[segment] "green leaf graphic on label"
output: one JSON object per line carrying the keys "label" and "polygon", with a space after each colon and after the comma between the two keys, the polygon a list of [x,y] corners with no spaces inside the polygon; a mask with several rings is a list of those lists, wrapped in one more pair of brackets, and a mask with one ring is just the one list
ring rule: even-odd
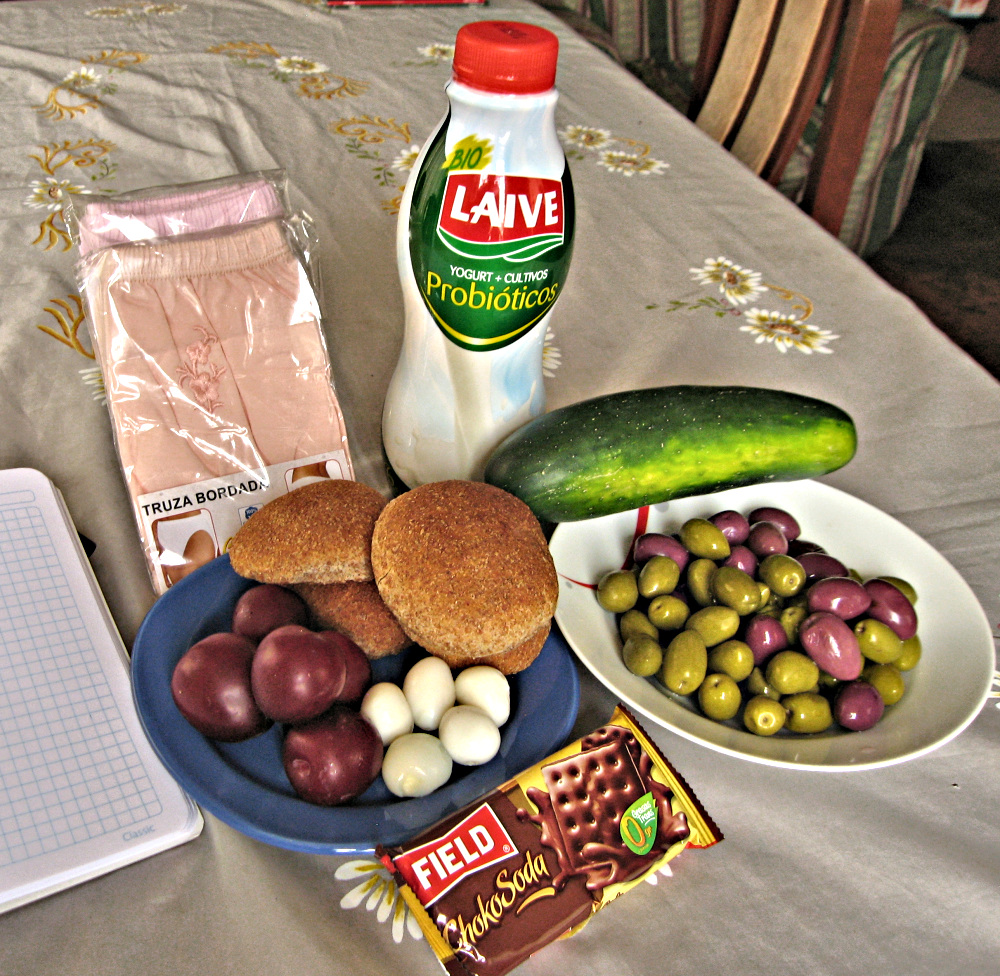
{"label": "green leaf graphic on label", "polygon": [[492,142],[488,139],[480,139],[473,135],[469,135],[458,141],[445,161],[442,168],[448,170],[479,170],[484,168],[492,161]]}
{"label": "green leaf graphic on label", "polygon": [[620,832],[622,840],[628,848],[638,855],[644,855],[651,850],[657,835],[658,815],[655,801],[651,792],[636,800],[627,810],[620,820]]}

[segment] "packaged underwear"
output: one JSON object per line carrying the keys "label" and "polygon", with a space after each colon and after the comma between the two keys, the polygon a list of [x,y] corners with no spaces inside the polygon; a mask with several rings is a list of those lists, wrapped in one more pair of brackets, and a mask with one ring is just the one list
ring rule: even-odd
{"label": "packaged underwear", "polygon": [[711,847],[723,838],[693,793],[630,714],[620,705],[607,725],[560,750],[401,846],[376,852],[400,886],[404,898],[445,971],[454,976],[502,976],[554,940],[575,934],[597,913],[685,849]]}
{"label": "packaged underwear", "polygon": [[[89,249],[76,266],[94,348],[102,372],[117,450],[156,592],[161,593],[193,570],[225,552],[229,539],[256,509],[279,494],[319,478],[354,478],[346,430],[336,394],[322,326],[320,303],[301,244],[303,216],[288,214],[273,181],[252,178],[173,188],[150,195],[87,203],[76,224]],[[143,227],[159,235],[120,240],[122,228],[139,234],[136,225],[105,220],[108,215],[136,214],[138,202],[144,211]]]}

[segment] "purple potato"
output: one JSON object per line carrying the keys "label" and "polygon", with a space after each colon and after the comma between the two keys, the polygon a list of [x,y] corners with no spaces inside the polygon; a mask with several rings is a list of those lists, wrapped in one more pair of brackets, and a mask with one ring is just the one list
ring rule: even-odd
{"label": "purple potato", "polygon": [[779,620],[765,614],[754,614],[747,623],[744,633],[743,639],[752,651],[755,665],[759,665],[775,653],[788,647],[789,641],[784,628]]}
{"label": "purple potato", "polygon": [[758,522],[767,521],[778,525],[786,539],[790,542],[798,538],[801,533],[801,528],[795,517],[786,511],[775,507],[760,507],[755,509],[749,514],[748,519],[751,524]]}
{"label": "purple potato", "polygon": [[807,592],[807,604],[810,612],[825,611],[833,613],[844,620],[851,620],[867,611],[872,601],[866,589],[856,579],[846,577],[827,577],[817,581],[810,586]]}
{"label": "purple potato", "polygon": [[672,558],[683,572],[690,558],[690,554],[677,537],[660,533],[650,532],[639,536],[635,542],[633,550],[633,559],[638,564],[642,564],[655,555],[664,555]]}
{"label": "purple potato", "polygon": [[211,739],[224,742],[239,742],[253,737],[267,730],[272,723],[255,702],[251,686],[251,666],[257,644],[245,636],[229,633],[215,633],[195,643],[178,661],[172,674],[171,691],[173,699],[183,717],[197,730]]}
{"label": "purple potato", "polygon": [[806,552],[796,557],[806,571],[807,583],[829,577],[846,577],[848,573],[847,567],[839,560],[825,552],[815,551],[813,552]]}
{"label": "purple potato", "polygon": [[712,515],[708,520],[721,531],[731,546],[744,543],[749,535],[750,524],[746,517],[740,513],[733,510],[725,510]]}
{"label": "purple potato", "polygon": [[309,722],[289,728],[283,741],[282,760],[285,771],[295,792],[307,802],[325,806],[338,805],[363,793],[374,781],[380,771],[383,755],[383,743],[374,726],[360,714],[345,706],[337,705],[328,713]]}
{"label": "purple potato", "polygon": [[723,561],[722,565],[735,567],[742,570],[751,576],[755,576],[758,564],[757,556],[749,549],[745,545],[737,544],[731,547],[730,555]]}
{"label": "purple potato", "polygon": [[309,620],[308,608],[302,599],[293,591],[275,584],[261,584],[246,591],[238,600],[234,609],[232,621],[232,631],[256,641],[260,640],[271,631],[288,624],[307,625]]}
{"label": "purple potato", "polygon": [[834,701],[833,712],[835,720],[843,727],[852,731],[862,731],[873,727],[882,717],[885,707],[884,701],[876,688],[864,681],[852,681],[839,688]]}
{"label": "purple potato", "polygon": [[260,643],[252,661],[251,682],[254,697],[262,711],[275,721],[290,723],[307,721],[325,712],[341,695],[347,676],[347,665],[344,653],[338,645],[299,625],[287,625],[270,632]]}
{"label": "purple potato", "polygon": [[903,640],[908,640],[917,633],[917,617],[915,609],[903,592],[886,580],[878,578],[868,580],[863,586],[871,598],[871,604],[867,612],[869,616],[887,625]]}
{"label": "purple potato", "polygon": [[809,615],[800,625],[798,638],[803,650],[812,658],[822,671],[839,680],[852,681],[858,678],[862,670],[863,658],[856,635],[844,620],[830,612],[819,611]]}
{"label": "purple potato", "polygon": [[779,525],[773,522],[765,521],[760,521],[751,525],[750,531],[745,543],[748,548],[760,559],[772,554],[786,554],[788,550],[788,541]]}
{"label": "purple potato", "polygon": [[360,647],[344,635],[334,631],[319,631],[318,636],[336,645],[344,656],[347,671],[344,685],[338,697],[338,701],[346,704],[359,702],[371,684],[372,674],[371,662]]}

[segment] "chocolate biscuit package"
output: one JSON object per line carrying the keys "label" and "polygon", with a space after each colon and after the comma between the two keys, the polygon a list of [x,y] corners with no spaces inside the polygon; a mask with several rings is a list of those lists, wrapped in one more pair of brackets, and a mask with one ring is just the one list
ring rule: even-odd
{"label": "chocolate biscuit package", "polygon": [[421,833],[405,845],[377,852],[400,886],[403,896],[444,969],[453,976],[503,976],[549,942],[576,933],[597,912],[687,847],[706,848],[720,841],[723,836],[687,785],[627,710],[619,705],[608,724],[569,745]]}

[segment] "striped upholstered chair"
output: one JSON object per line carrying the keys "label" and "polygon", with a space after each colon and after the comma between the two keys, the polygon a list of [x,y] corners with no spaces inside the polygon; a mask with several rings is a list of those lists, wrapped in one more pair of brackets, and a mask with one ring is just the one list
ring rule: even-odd
{"label": "striped upholstered chair", "polygon": [[[960,73],[968,47],[965,30],[915,0],[904,0],[864,149],[839,234],[841,241],[861,256],[876,251],[896,227],[908,201],[930,128],[941,100]],[[704,6],[708,0],[538,0],[622,63],[654,90],[685,112],[691,93],[691,80],[700,49]],[[777,186],[792,199],[800,202],[830,87],[826,88],[819,100],[802,137]]]}

